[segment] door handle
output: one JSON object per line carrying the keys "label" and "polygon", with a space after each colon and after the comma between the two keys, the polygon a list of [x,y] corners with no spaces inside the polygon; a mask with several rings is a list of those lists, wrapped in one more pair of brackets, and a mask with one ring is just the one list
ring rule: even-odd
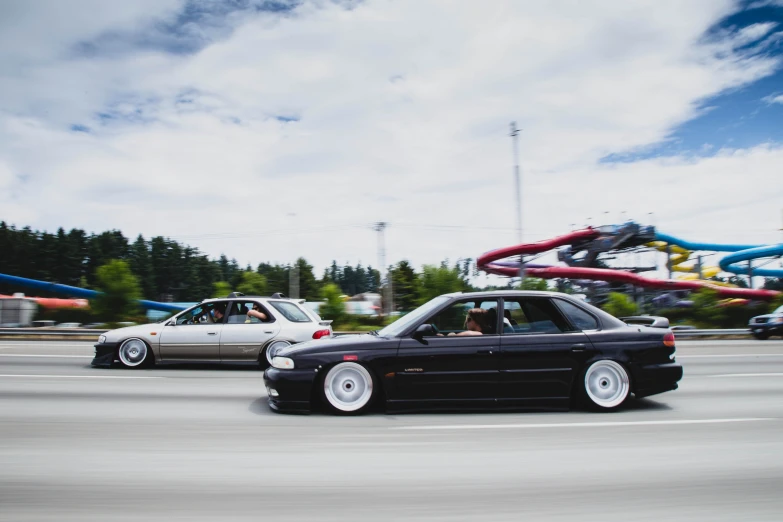
{"label": "door handle", "polygon": [[217,335],[217,332],[207,332],[208,335]]}
{"label": "door handle", "polygon": [[271,334],[275,332],[272,330],[265,330],[264,333]]}
{"label": "door handle", "polygon": [[481,354],[491,354],[494,352],[491,350],[480,350],[476,353]]}
{"label": "door handle", "polygon": [[574,352],[584,352],[587,348],[585,344],[576,344],[571,347],[571,351]]}

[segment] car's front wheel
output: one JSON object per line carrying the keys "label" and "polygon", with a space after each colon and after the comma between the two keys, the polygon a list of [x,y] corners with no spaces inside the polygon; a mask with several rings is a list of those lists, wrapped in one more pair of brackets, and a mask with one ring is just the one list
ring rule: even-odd
{"label": "car's front wheel", "polygon": [[123,342],[118,349],[118,357],[123,366],[127,368],[139,368],[149,364],[153,357],[150,349],[146,342],[137,338],[130,338]]}
{"label": "car's front wheel", "polygon": [[753,337],[758,340],[767,340],[769,337],[769,335],[765,333],[752,333]]}
{"label": "car's front wheel", "polygon": [[322,390],[324,400],[334,413],[343,414],[357,414],[365,412],[370,406],[375,395],[375,381],[373,375],[366,367],[354,362],[342,362],[331,368],[324,377]]}
{"label": "car's front wheel", "polygon": [[602,411],[609,411],[617,409],[626,401],[630,394],[630,379],[626,370],[621,364],[611,360],[600,360],[592,363],[583,373],[582,386],[582,397],[591,409]]}

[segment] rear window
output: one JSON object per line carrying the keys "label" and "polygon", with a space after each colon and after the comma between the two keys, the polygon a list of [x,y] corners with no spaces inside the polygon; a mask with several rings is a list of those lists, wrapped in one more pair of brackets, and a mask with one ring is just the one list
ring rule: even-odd
{"label": "rear window", "polygon": [[268,303],[284,316],[288,321],[300,323],[311,322],[310,317],[294,303],[278,301],[271,301]]}
{"label": "rear window", "polygon": [[571,303],[561,299],[556,299],[555,301],[560,309],[569,320],[574,327],[578,330],[594,330],[598,329],[598,323],[594,317],[579,307]]}

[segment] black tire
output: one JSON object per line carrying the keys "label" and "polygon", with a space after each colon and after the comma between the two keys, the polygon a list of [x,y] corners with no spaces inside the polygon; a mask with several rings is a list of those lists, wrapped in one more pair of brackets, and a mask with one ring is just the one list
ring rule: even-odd
{"label": "black tire", "polygon": [[593,411],[605,412],[614,411],[621,407],[631,396],[631,383],[629,374],[623,365],[613,360],[603,359],[592,362],[581,372],[579,381],[577,385],[581,402]]}
{"label": "black tire", "polygon": [[117,350],[117,356],[123,368],[132,369],[138,369],[147,367],[154,363],[154,356],[150,347],[144,340],[137,338],[129,338],[121,343]]}
{"label": "black tire", "polygon": [[358,362],[341,362],[330,368],[325,372],[323,378],[319,381],[321,398],[327,410],[333,414],[342,415],[359,415],[366,412],[372,407],[378,392],[378,383],[372,371]]}
{"label": "black tire", "polygon": [[753,333],[752,335],[755,339],[760,340],[766,340],[769,338],[769,334],[763,333]]}

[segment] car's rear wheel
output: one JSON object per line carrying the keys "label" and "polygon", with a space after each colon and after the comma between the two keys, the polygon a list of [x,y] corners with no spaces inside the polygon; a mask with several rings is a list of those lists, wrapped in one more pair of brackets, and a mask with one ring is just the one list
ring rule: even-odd
{"label": "car's rear wheel", "polygon": [[262,352],[259,357],[259,365],[263,371],[264,370],[271,366],[272,359],[276,351],[284,348],[291,345],[292,343],[288,341],[284,340],[277,340],[270,343],[262,349]]}
{"label": "car's rear wheel", "polygon": [[600,411],[610,411],[618,408],[630,397],[630,379],[626,370],[621,364],[611,360],[599,360],[591,364],[583,373],[582,385],[582,397],[590,408]]}
{"label": "car's rear wheel", "polygon": [[769,335],[765,333],[753,333],[752,336],[758,340],[767,340],[769,337]]}
{"label": "car's rear wheel", "polygon": [[140,339],[136,338],[130,338],[123,342],[118,349],[118,357],[123,366],[127,368],[139,368],[149,364],[153,356],[147,343]]}
{"label": "car's rear wheel", "polygon": [[342,362],[331,368],[326,374],[323,381],[323,397],[326,403],[334,413],[343,414],[357,414],[365,412],[370,406],[375,395],[376,384],[372,373],[362,365],[354,362]]}

